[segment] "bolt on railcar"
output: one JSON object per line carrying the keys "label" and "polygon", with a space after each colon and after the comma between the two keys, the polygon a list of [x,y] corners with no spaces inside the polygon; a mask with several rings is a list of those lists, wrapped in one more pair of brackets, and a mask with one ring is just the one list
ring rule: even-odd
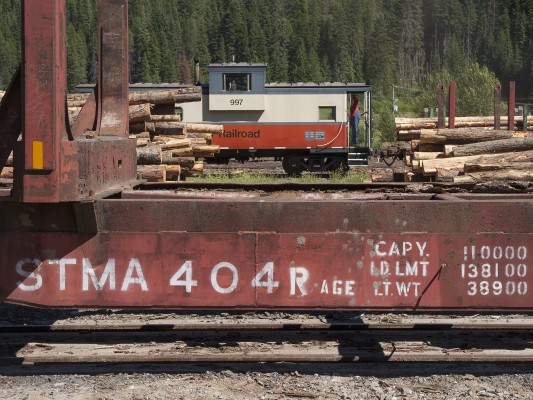
{"label": "bolt on railcar", "polygon": [[[372,101],[370,85],[357,83],[266,83],[266,63],[238,63],[214,63],[208,66],[209,84],[203,86],[202,101],[180,105],[183,122],[210,122],[224,125],[224,133],[213,136],[212,143],[220,146],[220,153],[208,161],[216,163],[226,163],[232,158],[242,161],[252,158],[273,157],[282,161],[283,168],[289,175],[297,175],[304,171],[332,171],[338,169],[348,169],[350,165],[367,165],[372,143]],[[366,112],[362,115],[359,132],[360,144],[350,143],[349,109],[352,96],[359,98],[361,107]]]}

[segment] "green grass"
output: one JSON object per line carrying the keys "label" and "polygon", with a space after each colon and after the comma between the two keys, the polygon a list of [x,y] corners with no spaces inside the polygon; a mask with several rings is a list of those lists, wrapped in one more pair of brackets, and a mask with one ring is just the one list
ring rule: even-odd
{"label": "green grass", "polygon": [[334,171],[327,177],[315,174],[308,173],[304,173],[299,177],[292,177],[280,178],[273,176],[260,173],[252,173],[244,172],[240,173],[214,174],[205,174],[201,176],[187,178],[187,181],[192,182],[236,183],[244,183],[248,184],[259,183],[359,183],[369,178],[369,174],[358,172],[353,172],[345,174],[339,171]]}

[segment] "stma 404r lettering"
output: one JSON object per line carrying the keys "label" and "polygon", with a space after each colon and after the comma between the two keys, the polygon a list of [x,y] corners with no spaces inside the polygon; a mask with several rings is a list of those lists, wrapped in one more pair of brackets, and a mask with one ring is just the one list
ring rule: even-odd
{"label": "stma 404r lettering", "polygon": [[[37,259],[26,258],[18,261],[15,267],[17,275],[22,279],[17,282],[18,288],[24,292],[33,292],[42,289],[45,283],[42,277],[51,273],[50,269],[55,269],[58,277],[56,289],[60,291],[67,291],[67,283],[72,281],[70,274],[77,274],[81,279],[81,291],[127,291],[135,288],[146,293],[151,290],[150,274],[146,274],[138,258],[130,258],[125,272],[119,273],[116,259],[112,258],[108,259],[105,267],[99,269],[99,276],[88,258],[67,258],[42,262]],[[200,283],[194,272],[192,260],[186,260],[168,279],[168,285],[172,287],[181,287],[187,293],[192,293],[195,287],[206,284],[219,294],[230,294],[236,291],[238,285],[245,284],[255,288],[263,288],[267,294],[274,293],[274,289],[280,287],[280,282],[275,279],[275,267],[274,262],[267,262],[251,281],[246,283],[241,281],[238,268],[230,262],[223,261],[218,263],[206,274],[201,274],[204,281]],[[356,281],[352,279],[323,279],[319,283],[311,282],[311,275],[308,268],[295,266],[288,268],[289,290],[289,295],[306,296],[311,288],[320,286],[320,294],[355,296]]]}

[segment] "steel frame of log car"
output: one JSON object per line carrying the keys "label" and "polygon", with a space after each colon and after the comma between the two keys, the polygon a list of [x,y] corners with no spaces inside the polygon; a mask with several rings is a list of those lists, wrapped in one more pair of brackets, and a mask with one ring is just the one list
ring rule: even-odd
{"label": "steel frame of log car", "polygon": [[[399,310],[463,310],[532,311],[533,302],[533,232],[533,195],[516,195],[377,193],[361,193],[366,186],[351,184],[345,196],[322,193],[250,197],[248,193],[192,195],[186,183],[176,182],[161,189],[136,180],[136,141],[128,136],[128,85],[127,0],[102,0],[98,1],[99,70],[97,89],[92,93],[71,130],[66,120],[66,1],[23,0],[23,62],[0,104],[0,169],[13,151],[14,176],[12,188],[0,188],[0,234],[4,251],[0,251],[0,300],[48,307],[216,309]],[[301,185],[291,185],[292,189],[303,190]]]}
{"label": "steel frame of log car", "polygon": [[[285,171],[290,174],[298,174],[304,171],[330,171],[342,168],[346,169],[351,165],[367,165],[372,141],[372,94],[370,85],[357,83],[266,83],[266,63],[231,63],[209,64],[209,84],[203,86],[202,102],[180,104],[184,122],[211,122],[224,125],[224,133],[213,137],[213,144],[220,146],[220,154],[209,160],[216,163],[226,163],[232,158],[243,161],[253,158],[272,157],[282,160]],[[363,109],[367,111],[361,118],[360,140],[365,146],[349,145],[349,135],[350,129],[348,117],[351,96],[357,96]]]}

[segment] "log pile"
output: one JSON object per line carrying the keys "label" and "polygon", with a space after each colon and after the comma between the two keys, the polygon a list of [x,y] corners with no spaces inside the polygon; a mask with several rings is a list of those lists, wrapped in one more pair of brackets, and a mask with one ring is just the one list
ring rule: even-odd
{"label": "log pile", "polygon": [[[437,118],[396,118],[395,122],[397,137],[397,141],[403,141],[418,140],[420,137],[421,129],[437,129]],[[487,128],[494,127],[494,117],[490,116],[479,116],[475,117],[455,117],[455,128]],[[508,119],[506,116],[500,116],[500,129],[507,129]],[[515,123],[521,126],[523,121],[523,118],[519,116],[515,116]],[[533,120],[528,121],[528,129],[533,129]],[[446,119],[446,126],[448,122]]]}
{"label": "log pile", "polygon": [[[199,124],[182,123],[179,115],[167,113],[153,113],[154,108],[161,105],[169,107],[161,109],[174,110],[175,104],[201,100],[200,87],[188,87],[179,89],[148,91],[129,91],[129,120],[130,138],[137,140],[137,170],[139,179],[144,179],[150,182],[161,182],[182,180],[189,176],[201,175],[204,170],[204,163],[202,159],[212,157],[220,151],[218,146],[211,144],[212,135],[223,133],[223,125]],[[68,104],[69,124],[73,125],[83,106],[89,98],[89,94],[68,94]],[[9,179],[12,175],[12,168],[5,167],[1,177]],[[12,156],[6,164],[12,167]],[[0,91],[0,100],[4,93]]]}
{"label": "log pile", "polygon": [[[490,181],[520,181],[533,182],[533,131],[501,130],[496,130],[490,125],[482,126],[490,117],[477,119],[477,127],[465,126],[452,129],[446,128],[440,129],[430,126],[429,122],[422,120],[418,123],[410,125],[414,128],[407,133],[399,134],[406,126],[405,122],[396,120],[398,137],[404,139],[410,136],[411,156],[405,159],[405,164],[411,168],[406,174],[405,181],[435,181],[473,184]],[[533,125],[533,121],[528,121],[528,126]]]}
{"label": "log pile", "polygon": [[[198,87],[181,89],[150,91],[129,91],[129,124],[130,138],[137,140],[137,170],[139,179],[144,179],[150,182],[161,182],[182,180],[189,176],[201,175],[205,169],[202,159],[212,157],[219,152],[219,147],[211,144],[212,135],[223,133],[223,125],[198,124],[182,123],[179,115],[167,113],[159,114],[151,112],[154,108],[160,105],[169,105],[168,109],[174,110],[174,104],[201,100],[201,94]],[[68,100],[70,124],[72,125],[89,96],[88,94],[69,94]]]}

